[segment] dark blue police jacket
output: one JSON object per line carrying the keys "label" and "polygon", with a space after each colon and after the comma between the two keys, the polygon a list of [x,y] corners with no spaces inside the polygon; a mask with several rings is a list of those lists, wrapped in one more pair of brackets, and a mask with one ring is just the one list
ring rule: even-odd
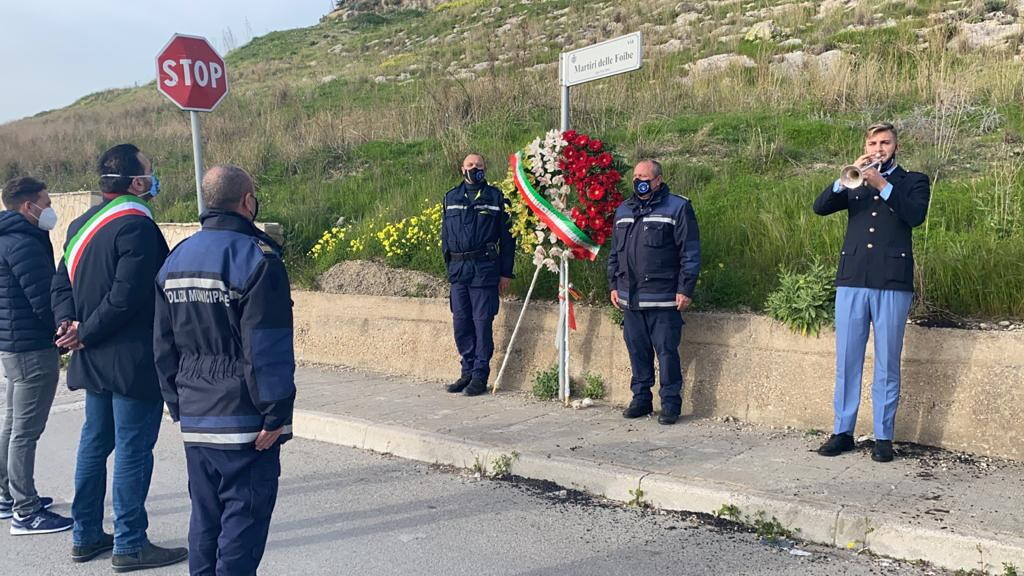
{"label": "dark blue police jacket", "polygon": [[701,261],[699,231],[694,210],[687,198],[671,194],[664,182],[646,203],[634,195],[623,202],[616,211],[612,245],[607,268],[609,286],[618,292],[620,306],[633,310],[676,307],[676,294],[683,294],[692,298],[699,275]]}
{"label": "dark blue police jacket", "polygon": [[833,184],[829,184],[816,200],[813,207],[815,213],[825,216],[845,209],[848,214],[848,225],[836,276],[836,286],[909,291],[913,291],[914,263],[912,239],[912,229],[925,221],[930,199],[930,183],[926,175],[897,167],[886,179],[893,187],[888,199],[882,198],[879,191],[865,184],[858,188],[833,191]]}
{"label": "dark blue police jacket", "polygon": [[463,183],[447,192],[444,198],[441,230],[442,250],[450,282],[467,284],[478,287],[497,286],[500,277],[513,278],[513,267],[516,243],[511,234],[511,222],[506,209],[507,202],[500,190],[487,184],[473,185]]}
{"label": "dark blue police jacket", "polygon": [[250,222],[234,212],[210,211],[202,216],[202,230],[178,245],[171,253],[157,276],[156,318],[153,344],[162,393],[174,421],[180,421],[184,444],[226,449],[249,449],[260,431],[284,428],[279,443],[290,438],[295,395],[292,303],[288,278],[278,245]]}

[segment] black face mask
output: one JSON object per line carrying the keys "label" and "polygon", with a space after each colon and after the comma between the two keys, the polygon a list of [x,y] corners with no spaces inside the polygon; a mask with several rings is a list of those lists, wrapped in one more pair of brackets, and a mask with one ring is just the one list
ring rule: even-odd
{"label": "black face mask", "polygon": [[464,176],[467,182],[471,184],[481,184],[485,182],[485,171],[482,169],[476,168],[464,171]]}
{"label": "black face mask", "polygon": [[633,183],[634,185],[634,191],[636,195],[641,196],[645,196],[649,194],[653,191],[651,184],[651,180],[644,180],[634,179]]}

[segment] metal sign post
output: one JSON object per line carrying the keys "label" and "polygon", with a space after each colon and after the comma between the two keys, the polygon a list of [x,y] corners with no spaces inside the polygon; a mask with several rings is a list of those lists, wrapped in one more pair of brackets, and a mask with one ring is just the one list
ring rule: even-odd
{"label": "metal sign post", "polygon": [[[559,62],[560,96],[560,130],[564,132],[570,129],[570,90],[572,86],[636,70],[642,67],[642,33],[637,32],[569,52],[561,52]],[[571,289],[569,269],[569,253],[564,250],[559,267],[559,318],[556,333],[558,353],[559,399],[569,404],[571,395],[569,339],[570,327],[570,307]],[[498,390],[510,353],[540,270],[538,265],[512,335],[500,370],[492,388],[492,393]]]}
{"label": "metal sign post", "polygon": [[225,61],[205,38],[180,34],[175,34],[156,57],[157,71],[157,89],[183,110],[190,111],[198,212],[201,217],[205,209],[202,193],[203,159],[203,149],[200,112],[212,112],[229,91]]}
{"label": "metal sign post", "polygon": [[[571,86],[637,70],[642,67],[642,53],[643,41],[641,32],[636,32],[569,52],[563,52],[560,56],[560,69],[561,106],[560,130],[564,132],[570,129],[570,90]],[[569,338],[570,328],[570,308],[571,288],[568,257],[564,252],[561,264],[559,285],[560,299],[558,353],[559,367],[560,399],[569,405],[571,397],[570,358]]]}
{"label": "metal sign post", "polygon": [[204,170],[203,159],[203,146],[201,134],[201,120],[200,113],[194,110],[190,112],[191,120],[192,139],[193,149],[198,213],[201,215],[205,212],[205,206],[202,193],[202,179]]}

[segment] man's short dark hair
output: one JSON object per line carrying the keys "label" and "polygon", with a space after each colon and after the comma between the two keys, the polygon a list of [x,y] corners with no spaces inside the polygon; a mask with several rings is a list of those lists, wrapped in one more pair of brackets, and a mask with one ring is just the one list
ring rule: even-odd
{"label": "man's short dark hair", "polygon": [[[109,149],[101,155],[97,163],[97,171],[100,176],[100,188],[102,192],[109,193],[126,192],[131,185],[134,177],[144,175],[145,169],[139,158],[140,149],[134,145],[125,143],[115,146]],[[120,177],[103,176],[108,174],[121,175]]]}
{"label": "man's short dark hair", "polygon": [[40,180],[29,177],[21,177],[10,180],[4,185],[2,191],[2,203],[7,210],[17,210],[24,201],[37,202],[41,192],[47,189],[46,183]]}
{"label": "man's short dark hair", "polygon": [[240,204],[244,196],[252,190],[254,184],[251,177],[243,168],[233,165],[220,165],[212,168],[204,175],[202,183],[203,198],[207,209],[222,210],[235,210]]}

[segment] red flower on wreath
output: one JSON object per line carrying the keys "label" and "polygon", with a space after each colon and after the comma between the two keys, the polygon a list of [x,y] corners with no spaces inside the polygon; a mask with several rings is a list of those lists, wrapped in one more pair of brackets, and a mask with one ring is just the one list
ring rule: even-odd
{"label": "red flower on wreath", "polygon": [[[570,214],[572,221],[596,243],[601,245],[611,236],[613,228],[612,216],[624,197],[616,189],[622,180],[621,174],[614,166],[614,158],[610,152],[606,151],[604,143],[600,140],[570,129],[562,134],[567,144],[562,150],[558,166],[563,172],[566,183],[575,189],[578,204],[571,209]],[[586,251],[574,250],[574,258],[587,258]]]}

